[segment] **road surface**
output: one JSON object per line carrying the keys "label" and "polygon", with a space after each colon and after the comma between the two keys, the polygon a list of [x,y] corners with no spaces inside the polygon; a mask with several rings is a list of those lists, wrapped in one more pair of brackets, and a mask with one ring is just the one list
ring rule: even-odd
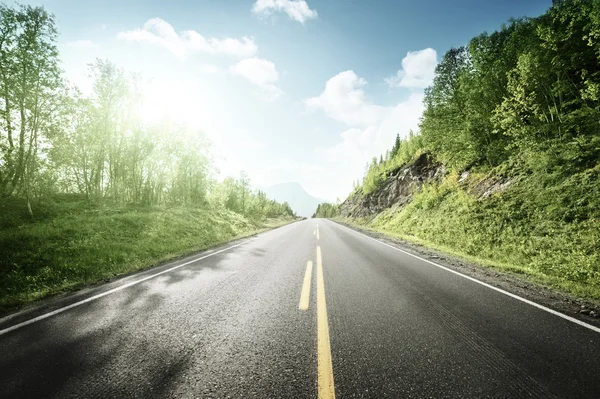
{"label": "road surface", "polygon": [[46,308],[0,321],[0,398],[317,398],[525,398],[600,398],[600,330],[585,327],[370,238],[331,221],[314,219],[288,225],[247,240],[200,254],[85,291]]}

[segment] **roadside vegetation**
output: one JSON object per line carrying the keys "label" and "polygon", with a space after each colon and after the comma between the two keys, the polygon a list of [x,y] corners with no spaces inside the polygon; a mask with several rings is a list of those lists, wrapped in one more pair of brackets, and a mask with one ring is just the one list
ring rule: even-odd
{"label": "roadside vegetation", "polygon": [[[424,243],[492,265],[533,276],[538,280],[581,296],[600,299],[600,0],[556,0],[548,11],[539,17],[511,20],[497,32],[485,33],[473,38],[467,46],[449,50],[438,65],[433,85],[426,90],[425,109],[418,133],[397,141],[392,150],[369,164],[362,183],[357,184],[351,196],[367,196],[378,192],[388,177],[424,152],[428,152],[444,165],[448,173],[441,181],[426,184],[405,207],[392,207],[369,219],[354,221],[388,233]],[[484,196],[478,187],[494,180],[506,183]],[[344,214],[344,204],[336,211]]]}
{"label": "roadside vegetation", "polygon": [[149,122],[140,117],[144,99],[140,93],[143,83],[140,77],[128,73],[107,60],[98,60],[88,67],[94,81],[91,93],[85,95],[65,79],[61,70],[54,17],[41,7],[0,5],[0,312],[46,296],[142,268],[161,261],[218,244],[293,220],[295,216],[289,205],[268,199],[264,193],[251,191],[249,178],[245,173],[219,181],[208,142],[202,132],[174,121],[160,120]]}
{"label": "roadside vegetation", "polygon": [[337,205],[329,203],[322,203],[317,206],[316,213],[312,216],[314,217],[325,218],[332,218],[338,216],[339,216],[339,205]]}
{"label": "roadside vegetation", "polygon": [[[451,174],[440,183],[427,184],[417,193],[409,204],[403,207],[387,209],[374,218],[346,220],[382,232],[460,256],[466,259],[514,273],[530,276],[536,281],[583,298],[600,299],[600,219],[596,211],[600,205],[600,186],[597,182],[600,177],[600,168],[576,175],[555,185],[546,186],[549,182],[526,178],[517,182],[503,193],[480,200],[473,192],[472,187],[458,183],[458,174]],[[472,179],[486,179],[483,174]],[[590,179],[596,179],[596,183],[590,183]]]}
{"label": "roadside vegetation", "polygon": [[253,218],[223,207],[153,207],[129,205],[114,205],[90,208],[80,196],[56,196],[51,203],[44,203],[37,206],[39,215],[34,222],[30,220],[25,205],[15,200],[1,202],[2,217],[0,221],[0,246],[3,250],[0,260],[0,313],[52,294],[74,290],[83,286],[141,269],[175,258],[288,223],[294,219],[288,215]]}

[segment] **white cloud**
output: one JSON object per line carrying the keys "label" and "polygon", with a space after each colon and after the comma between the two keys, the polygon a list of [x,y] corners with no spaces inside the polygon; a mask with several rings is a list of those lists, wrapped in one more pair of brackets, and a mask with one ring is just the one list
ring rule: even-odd
{"label": "white cloud", "polygon": [[98,46],[95,44],[90,40],[76,40],[74,41],[67,42],[64,44],[66,47],[77,48],[93,48]]}
{"label": "white cloud", "polygon": [[325,89],[320,96],[311,98],[306,100],[308,107],[312,109],[321,109],[331,118],[351,126],[362,125],[360,126],[375,124],[381,119],[385,110],[383,107],[372,104],[367,98],[364,92],[363,88],[367,83],[365,80],[357,76],[353,71],[349,70],[338,74],[327,81]]}
{"label": "white cloud", "polygon": [[345,71],[328,80],[323,94],[305,101],[309,107],[322,109],[328,116],[349,126],[349,128],[340,134],[340,140],[334,145],[317,149],[317,155],[329,165],[324,169],[323,180],[318,192],[322,192],[329,198],[336,196],[343,198],[351,190],[352,182],[363,177],[365,165],[374,156],[378,157],[392,147],[396,133],[406,137],[410,129],[416,131],[423,111],[423,92],[413,93],[405,100],[394,106],[379,106],[368,100],[362,88],[368,83],[351,71]]}
{"label": "white cloud", "polygon": [[235,75],[241,76],[253,84],[260,87],[268,96],[268,100],[273,100],[279,97],[282,93],[281,89],[276,85],[279,79],[279,74],[272,62],[256,57],[243,59],[229,68],[229,72]]}
{"label": "white cloud", "polygon": [[192,30],[187,30],[178,34],[169,23],[159,18],[154,18],[147,21],[142,28],[118,33],[117,38],[122,40],[146,43],[165,48],[179,58],[184,58],[189,54],[195,52],[199,52],[211,54],[223,54],[244,57],[248,57],[254,55],[257,51],[257,46],[251,38],[245,37],[240,39],[228,38],[221,39],[213,38],[206,38],[197,32]]}
{"label": "white cloud", "polygon": [[402,68],[397,72],[395,76],[385,79],[386,83],[391,87],[420,88],[425,88],[432,84],[435,74],[435,68],[437,64],[437,54],[435,50],[431,48],[427,48],[419,51],[408,52],[402,61]]}
{"label": "white cloud", "polygon": [[292,19],[304,24],[308,20],[317,18],[317,11],[310,8],[305,0],[257,0],[252,7],[252,12],[255,14],[270,15],[275,12],[284,12]]}
{"label": "white cloud", "polygon": [[200,65],[196,68],[200,73],[207,74],[215,74],[221,72],[220,68],[214,65],[208,64],[203,64],[205,65]]}

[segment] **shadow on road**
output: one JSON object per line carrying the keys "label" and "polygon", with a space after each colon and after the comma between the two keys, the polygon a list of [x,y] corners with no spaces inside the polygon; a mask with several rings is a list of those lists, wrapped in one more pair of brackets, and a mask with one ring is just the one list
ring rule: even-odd
{"label": "shadow on road", "polygon": [[[173,350],[168,329],[164,329],[159,337],[145,332],[144,317],[135,317],[154,310],[164,298],[156,293],[147,294],[143,287],[126,292],[121,300],[110,308],[91,313],[77,309],[77,315],[70,314],[68,318],[58,316],[43,322],[39,322],[7,334],[0,342],[0,350],[3,354],[0,364],[3,371],[0,377],[3,398],[94,397],[165,397],[170,390],[172,381],[187,367],[188,353]],[[102,306],[96,303],[92,305],[96,308]],[[118,310],[111,309],[118,304]]]}

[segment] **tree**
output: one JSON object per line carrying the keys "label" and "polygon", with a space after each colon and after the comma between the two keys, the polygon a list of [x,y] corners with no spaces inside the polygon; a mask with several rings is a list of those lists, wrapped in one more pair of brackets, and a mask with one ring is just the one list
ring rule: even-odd
{"label": "tree", "polygon": [[238,185],[240,190],[241,204],[241,213],[244,214],[246,213],[246,203],[250,188],[250,181],[246,172],[241,170],[238,181]]}
{"label": "tree", "polygon": [[332,218],[338,216],[339,216],[339,199],[337,199],[337,203],[336,205],[329,203],[322,203],[318,205],[314,215],[314,217],[328,218]]}
{"label": "tree", "polygon": [[0,150],[2,154],[2,164],[0,164],[0,196],[6,197],[11,195],[16,191],[25,196],[31,214],[30,197],[31,185],[40,169],[40,149],[44,146],[46,138],[44,133],[51,128],[52,116],[56,111],[55,95],[60,84],[60,72],[58,66],[58,53],[56,45],[57,32],[55,28],[54,16],[48,13],[41,7],[21,6],[15,9],[0,4],[0,85],[1,123]]}
{"label": "tree", "polygon": [[422,134],[430,148],[444,158],[447,164],[461,168],[468,166],[478,157],[475,149],[470,145],[466,120],[466,102],[467,94],[462,83],[464,75],[468,73],[470,66],[469,54],[466,47],[450,48],[436,68],[436,74],[433,85],[425,90],[425,109],[420,127]]}
{"label": "tree", "polygon": [[254,218],[293,216],[291,206],[267,199],[264,193],[252,194],[248,175],[243,171],[238,179],[228,178],[221,183],[214,179],[215,168],[210,158],[210,147],[202,132],[174,121],[145,122],[136,111],[141,102],[139,76],[131,76],[112,62],[98,59],[88,67],[94,83],[91,95],[85,96],[75,87],[63,80],[58,66],[57,35],[53,16],[40,7],[0,5],[0,198],[13,196],[25,199],[31,213],[30,198],[61,193],[73,193],[86,199],[89,206],[96,205],[112,206],[121,204],[191,206],[223,208]]}
{"label": "tree", "polygon": [[394,158],[400,149],[401,145],[401,140],[399,132],[396,136],[394,144],[390,153],[390,158]]}

